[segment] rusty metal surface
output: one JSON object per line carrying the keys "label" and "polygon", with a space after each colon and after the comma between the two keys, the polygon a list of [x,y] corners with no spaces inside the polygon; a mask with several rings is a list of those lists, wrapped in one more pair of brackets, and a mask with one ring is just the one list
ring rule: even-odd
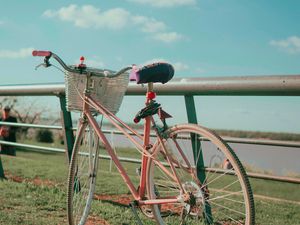
{"label": "rusty metal surface", "polygon": [[[244,95],[249,96],[300,96],[300,75],[285,75],[281,76],[251,76],[229,77],[200,78],[182,78],[176,79],[164,85],[160,84],[155,84],[155,90],[161,95],[232,95],[240,96]],[[137,95],[142,94],[146,91],[142,87],[131,83],[126,94],[131,95]]]}
{"label": "rusty metal surface", "polygon": [[[198,78],[180,78],[174,79],[166,84],[155,84],[154,89],[161,95],[220,95],[251,96],[300,96],[300,75],[284,75],[280,76],[250,76],[228,77]],[[65,85],[62,83],[58,83],[54,84],[43,84],[21,85],[12,85],[0,86],[0,96],[16,96],[25,95],[29,96],[40,95],[46,96],[64,94]],[[131,82],[128,87],[125,95],[140,95],[146,93],[146,87]]]}

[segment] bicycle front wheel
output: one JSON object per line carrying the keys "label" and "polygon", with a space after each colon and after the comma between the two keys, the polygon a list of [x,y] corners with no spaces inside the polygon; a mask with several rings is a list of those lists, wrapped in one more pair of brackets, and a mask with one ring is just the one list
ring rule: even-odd
{"label": "bicycle front wheel", "polygon": [[73,150],[71,161],[69,169],[68,186],[67,195],[67,205],[68,221],[70,225],[84,225],[88,218],[88,215],[90,210],[95,188],[96,178],[98,163],[99,140],[92,127],[85,122],[79,126],[76,137],[74,145]]}
{"label": "bicycle front wheel", "polygon": [[239,160],[233,151],[221,138],[211,131],[197,125],[187,124],[175,126],[167,131],[161,141],[154,150],[155,152],[154,158],[151,158],[148,165],[147,176],[148,181],[147,190],[151,199],[161,199],[159,200],[177,199],[177,203],[169,203],[153,205],[152,210],[155,219],[158,224],[224,224],[228,225],[239,224],[254,225],[254,203],[251,188],[246,173]]}

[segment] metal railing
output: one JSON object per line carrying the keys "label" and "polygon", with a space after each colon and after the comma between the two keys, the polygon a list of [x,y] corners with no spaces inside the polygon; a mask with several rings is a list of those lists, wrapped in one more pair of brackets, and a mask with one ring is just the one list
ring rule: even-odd
{"label": "metal railing", "polygon": [[[155,90],[161,95],[180,95],[184,96],[191,95],[215,95],[238,96],[300,96],[300,75],[279,75],[277,76],[251,76],[229,77],[199,78],[177,78],[172,80],[166,84],[155,84]],[[0,86],[0,96],[57,96],[65,94],[65,85],[62,83],[57,84],[21,85]],[[134,83],[129,83],[126,95],[144,95],[146,88]]]}
{"label": "metal railing", "polygon": [[[194,100],[194,96],[206,95],[239,96],[300,96],[300,75],[283,75],[281,76],[252,76],[230,77],[202,78],[185,78],[175,79],[164,85],[160,84],[155,84],[155,90],[159,95],[174,96],[184,96],[188,120],[189,123],[197,123],[197,115]],[[25,126],[35,128],[62,129],[65,135],[66,149],[61,149],[42,147],[42,149],[51,151],[64,152],[70,157],[74,141],[71,114],[66,110],[65,103],[65,84],[37,84],[35,85],[20,85],[0,86],[0,96],[56,96],[59,98],[62,112],[62,126],[54,126],[23,124],[8,124],[6,125]],[[232,143],[241,143],[267,145],[290,147],[300,147],[300,143],[296,142],[261,140],[231,138],[225,138],[226,141]],[[146,88],[136,84],[130,83],[125,95],[145,95]],[[255,174],[248,175],[259,178],[268,179],[266,178],[277,180],[291,182],[291,178],[278,177]],[[39,146],[28,145],[17,143],[8,143],[0,140],[0,143],[17,146],[27,147],[28,148],[39,149]],[[3,171],[2,164],[0,159],[0,178]],[[136,159],[126,159],[127,161],[138,162]],[[296,179],[296,183],[300,183],[300,179]]]}

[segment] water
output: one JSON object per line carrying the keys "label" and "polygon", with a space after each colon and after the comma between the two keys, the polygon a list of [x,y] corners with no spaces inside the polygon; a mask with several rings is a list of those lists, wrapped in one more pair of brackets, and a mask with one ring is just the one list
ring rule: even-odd
{"label": "water", "polygon": [[257,169],[264,170],[268,171],[275,175],[289,175],[300,174],[300,148],[289,147],[269,146],[262,145],[242,144],[230,144],[235,151],[242,162],[253,167]]}
{"label": "water", "polygon": [[[237,155],[242,162],[244,164],[258,171],[266,171],[271,173],[275,175],[291,175],[300,174],[300,148],[259,145],[249,144],[239,144],[235,143],[230,145]],[[133,146],[125,136],[119,135],[114,134],[113,136],[108,133],[107,137],[109,140],[113,140],[113,145],[117,147],[131,147]],[[206,155],[208,159],[212,158],[214,153],[213,152],[208,155]]]}

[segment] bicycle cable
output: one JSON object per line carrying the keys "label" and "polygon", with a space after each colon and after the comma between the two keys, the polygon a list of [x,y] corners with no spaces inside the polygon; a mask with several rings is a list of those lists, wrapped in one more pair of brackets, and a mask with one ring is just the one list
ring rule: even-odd
{"label": "bicycle cable", "polygon": [[50,65],[52,66],[62,72],[62,73],[66,74],[66,72],[57,66],[53,64]]}

